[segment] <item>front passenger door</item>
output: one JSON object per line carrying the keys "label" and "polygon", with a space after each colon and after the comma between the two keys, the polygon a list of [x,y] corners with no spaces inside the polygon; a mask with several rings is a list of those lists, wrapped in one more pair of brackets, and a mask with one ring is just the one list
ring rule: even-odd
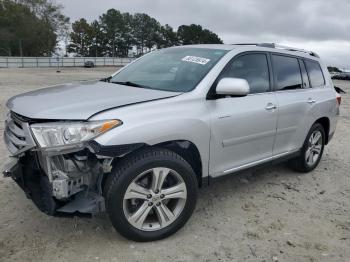
{"label": "front passenger door", "polygon": [[271,90],[270,77],[267,55],[264,53],[247,53],[234,58],[227,67],[221,74],[217,81],[223,78],[229,77],[246,79],[250,87],[250,94],[243,97],[224,97],[208,100],[207,101],[211,115],[210,167],[209,165],[210,175],[214,177],[219,176],[269,158],[272,156],[272,152],[276,130],[277,116],[276,100],[275,95]]}

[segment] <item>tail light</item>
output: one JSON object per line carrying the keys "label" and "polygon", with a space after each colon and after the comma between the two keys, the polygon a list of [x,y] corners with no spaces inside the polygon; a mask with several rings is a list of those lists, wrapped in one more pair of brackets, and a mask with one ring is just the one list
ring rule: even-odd
{"label": "tail light", "polygon": [[340,106],[341,104],[341,95],[339,94],[338,93],[336,97],[338,105]]}

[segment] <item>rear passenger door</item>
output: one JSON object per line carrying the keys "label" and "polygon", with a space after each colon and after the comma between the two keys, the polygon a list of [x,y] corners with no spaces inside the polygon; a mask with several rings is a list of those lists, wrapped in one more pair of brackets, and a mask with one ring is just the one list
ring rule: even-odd
{"label": "rear passenger door", "polygon": [[275,90],[278,107],[278,116],[276,137],[273,150],[273,155],[278,155],[291,152],[300,149],[303,143],[310,126],[310,124],[317,115],[315,93],[311,85],[303,59],[299,59],[295,57],[276,54],[272,54],[271,57],[272,65],[274,73]]}

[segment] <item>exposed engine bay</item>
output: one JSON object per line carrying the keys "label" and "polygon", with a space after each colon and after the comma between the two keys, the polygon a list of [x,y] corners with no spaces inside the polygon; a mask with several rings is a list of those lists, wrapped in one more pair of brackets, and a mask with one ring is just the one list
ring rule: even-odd
{"label": "exposed engine bay", "polygon": [[86,150],[84,150],[79,152],[62,155],[50,156],[46,156],[39,153],[37,155],[41,166],[52,184],[53,190],[53,196],[58,199],[62,200],[66,199],[75,194],[84,190],[91,191],[101,192],[101,188],[98,188],[97,181],[101,180],[104,172],[103,167],[103,163],[109,162],[113,159],[98,159]]}
{"label": "exposed engine bay", "polygon": [[111,165],[114,158],[110,157],[97,156],[87,149],[71,153],[56,155],[48,154],[44,154],[40,151],[29,151],[24,154],[18,159],[18,163],[8,170],[8,176],[12,176],[17,183],[23,188],[27,196],[33,200],[40,210],[48,214],[53,215],[63,213],[92,213],[103,212],[105,209],[102,188],[102,181],[105,174],[111,172]]}

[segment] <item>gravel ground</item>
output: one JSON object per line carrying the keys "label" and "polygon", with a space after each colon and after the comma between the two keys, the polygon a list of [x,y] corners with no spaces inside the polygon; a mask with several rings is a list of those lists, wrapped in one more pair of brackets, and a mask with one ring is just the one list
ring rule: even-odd
{"label": "gravel ground", "polygon": [[[59,218],[49,217],[39,212],[31,202],[11,179],[0,178],[0,261],[189,261],[349,261],[350,253],[350,140],[350,82],[336,82],[349,93],[343,96],[343,104],[335,136],[326,149],[322,160],[316,170],[308,174],[298,174],[281,165],[224,178],[214,183],[211,187],[200,190],[198,205],[192,217],[183,229],[167,239],[151,243],[137,243],[126,240],[115,232],[106,215],[102,214],[92,218]],[[13,95],[40,87],[69,81],[98,78],[109,75],[115,69],[109,68],[97,69],[63,69],[59,75],[53,69],[0,69],[0,78],[1,128],[2,130],[5,112],[5,101]],[[8,154],[2,142],[0,148],[0,161],[3,163]]]}

